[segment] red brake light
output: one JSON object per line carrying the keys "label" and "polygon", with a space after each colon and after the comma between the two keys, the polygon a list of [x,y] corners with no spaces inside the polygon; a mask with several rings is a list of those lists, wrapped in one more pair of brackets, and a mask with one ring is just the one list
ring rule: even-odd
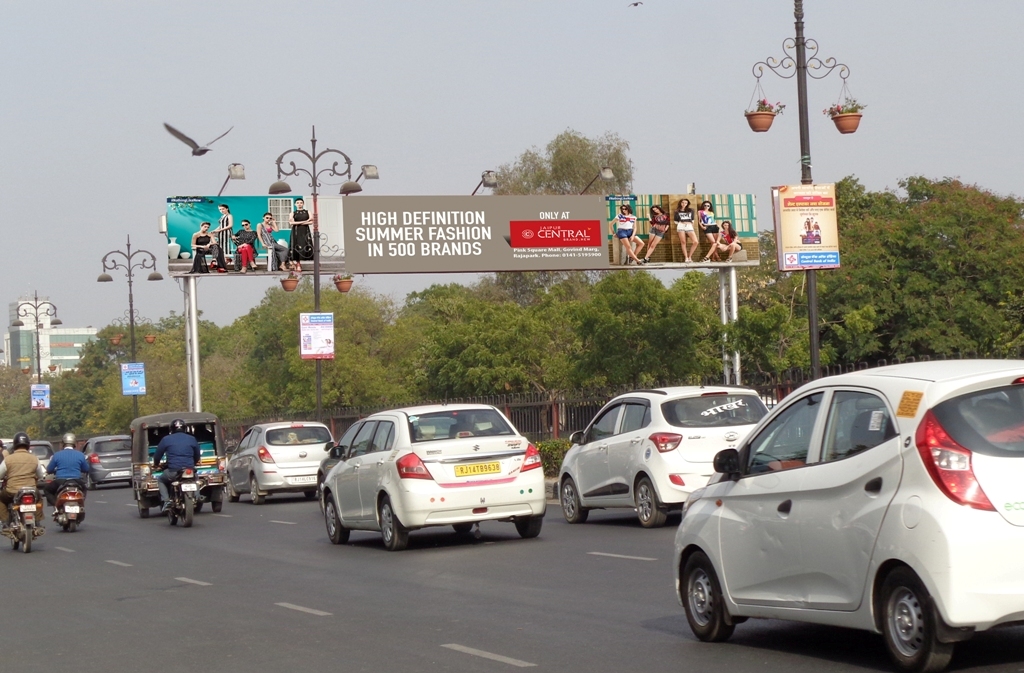
{"label": "red brake light", "polygon": [[671,433],[657,432],[650,435],[649,439],[655,446],[659,452],[664,453],[669,452],[677,448],[683,439],[682,435]]}
{"label": "red brake light", "polygon": [[191,478],[194,476],[194,471],[191,469],[187,468],[182,471],[181,477],[186,479]]}
{"label": "red brake light", "polygon": [[405,479],[423,479],[432,480],[432,477],[419,456],[414,453],[409,453],[396,461],[399,477]]}
{"label": "red brake light", "polygon": [[1012,381],[1011,385],[1019,385],[1024,384],[1024,377],[1020,377]]}
{"label": "red brake light", "polygon": [[727,395],[728,393],[723,391],[721,392],[709,392],[703,393],[702,392],[701,397],[715,396]]}
{"label": "red brake light", "polygon": [[99,455],[95,453],[89,455],[88,460],[88,461],[93,464],[97,464],[101,463]]}
{"label": "red brake light", "polygon": [[35,497],[31,494],[26,494],[22,496],[20,502],[24,505],[32,505],[35,501]]}
{"label": "red brake light", "polygon": [[269,452],[265,447],[260,447],[258,450],[258,457],[261,462],[271,464],[275,462],[272,456]]}
{"label": "red brake light", "polygon": [[971,461],[972,453],[953,440],[941,425],[930,409],[924,416],[918,428],[915,439],[919,453],[930,476],[942,492],[954,502],[982,510],[996,511],[982,489],[973,472]]}
{"label": "red brake light", "polygon": [[528,443],[527,449],[521,469],[522,472],[542,467],[542,459],[538,449],[532,444],[532,443]]}
{"label": "red brake light", "polygon": [[685,482],[682,475],[676,474],[670,474],[669,477],[671,483],[675,485],[681,486],[685,486]]}

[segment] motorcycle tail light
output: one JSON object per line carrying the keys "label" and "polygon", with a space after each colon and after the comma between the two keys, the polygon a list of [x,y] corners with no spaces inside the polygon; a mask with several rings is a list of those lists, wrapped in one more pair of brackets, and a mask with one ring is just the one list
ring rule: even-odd
{"label": "motorcycle tail light", "polygon": [[21,497],[20,503],[24,505],[32,505],[35,501],[35,497],[30,494],[26,494]]}
{"label": "motorcycle tail light", "polygon": [[194,474],[194,470],[190,469],[187,468],[182,471],[182,478],[186,478],[187,479],[193,478]]}

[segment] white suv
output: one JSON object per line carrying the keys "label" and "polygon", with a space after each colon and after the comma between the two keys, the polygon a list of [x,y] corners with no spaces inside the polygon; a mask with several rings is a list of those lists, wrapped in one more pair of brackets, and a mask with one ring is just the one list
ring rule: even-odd
{"label": "white suv", "polygon": [[801,387],[776,406],[738,449],[715,456],[716,476],[707,487],[690,498],[676,536],[674,569],[678,594],[693,632],[703,641],[728,639],[736,624],[750,617],[785,619],[881,632],[894,663],[903,672],[940,671],[949,662],[955,643],[970,638],[974,632],[1024,620],[1024,581],[1019,562],[1024,552],[1024,361],[963,360],[898,365],[820,379]]}
{"label": "white suv", "polygon": [[664,526],[667,512],[680,509],[690,493],[706,484],[713,471],[712,461],[718,451],[736,446],[768,411],[755,390],[725,386],[705,387],[689,386],[634,391],[614,398],[596,416],[585,431],[573,433],[571,439],[573,445],[564,458],[559,475],[560,497],[564,518],[570,523],[584,523],[590,509],[620,507],[635,508],[641,524],[646,527]]}

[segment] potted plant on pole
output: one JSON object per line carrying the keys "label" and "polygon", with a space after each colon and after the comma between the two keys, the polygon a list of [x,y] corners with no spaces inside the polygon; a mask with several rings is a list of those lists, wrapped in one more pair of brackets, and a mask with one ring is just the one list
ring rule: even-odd
{"label": "potted plant on pole", "polygon": [[353,283],[353,278],[351,274],[337,274],[331,278],[339,292],[346,293],[350,290]]}
{"label": "potted plant on pole", "polygon": [[845,134],[854,133],[858,128],[862,115],[860,111],[866,108],[866,105],[859,103],[856,99],[849,97],[845,97],[843,103],[836,103],[823,111],[825,115],[832,119],[840,133]]}
{"label": "potted plant on pole", "polygon": [[781,115],[786,106],[779,102],[772,104],[765,98],[759,98],[754,109],[744,113],[750,127],[753,132],[766,132],[771,126],[776,115]]}
{"label": "potted plant on pole", "polygon": [[283,289],[288,292],[294,291],[302,277],[301,274],[295,271],[290,271],[283,276],[280,280]]}

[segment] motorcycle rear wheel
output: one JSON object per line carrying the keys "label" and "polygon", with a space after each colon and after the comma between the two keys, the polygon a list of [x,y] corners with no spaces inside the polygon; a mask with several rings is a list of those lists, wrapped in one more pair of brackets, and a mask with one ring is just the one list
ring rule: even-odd
{"label": "motorcycle rear wheel", "polygon": [[28,534],[26,534],[22,544],[22,551],[27,554],[31,552],[32,540],[32,533],[26,529],[25,532]]}
{"label": "motorcycle rear wheel", "polygon": [[77,530],[78,522],[76,521],[70,521],[67,526],[66,530],[69,532],[73,533]]}
{"label": "motorcycle rear wheel", "polygon": [[195,501],[190,497],[186,496],[184,502],[184,513],[182,518],[183,526],[187,528],[192,526],[193,522],[195,507]]}

